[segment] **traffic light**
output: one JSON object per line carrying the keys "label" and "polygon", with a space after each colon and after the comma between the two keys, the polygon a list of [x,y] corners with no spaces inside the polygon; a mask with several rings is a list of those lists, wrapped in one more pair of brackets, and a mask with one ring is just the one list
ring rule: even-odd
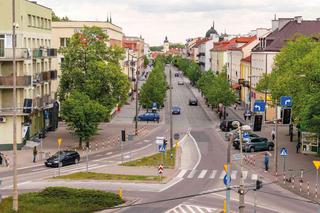
{"label": "traffic light", "polygon": [[290,124],[291,118],[291,108],[284,108],[282,111],[282,123],[285,124]]}
{"label": "traffic light", "polygon": [[166,146],[167,144],[167,139],[164,139],[163,141],[163,145]]}
{"label": "traffic light", "polygon": [[123,142],[126,141],[126,135],[125,130],[121,130],[121,138]]}
{"label": "traffic light", "polygon": [[258,190],[262,188],[262,181],[260,180],[256,180],[256,190]]}
{"label": "traffic light", "polygon": [[263,116],[263,115],[258,114],[260,115],[255,115],[254,118],[254,124],[253,131],[261,131]]}

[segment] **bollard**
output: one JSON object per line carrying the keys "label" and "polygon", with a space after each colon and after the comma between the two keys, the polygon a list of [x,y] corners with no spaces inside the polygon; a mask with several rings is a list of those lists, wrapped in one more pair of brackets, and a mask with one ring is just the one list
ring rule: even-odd
{"label": "bollard", "polygon": [[98,143],[96,141],[95,146],[97,152],[98,150]]}
{"label": "bollard", "polygon": [[104,149],[105,142],[103,142],[102,145],[102,149]]}
{"label": "bollard", "polygon": [[119,196],[122,200],[123,196],[123,191],[121,187],[119,189]]}
{"label": "bollard", "polygon": [[302,192],[302,180],[300,180],[299,187],[299,191]]}
{"label": "bollard", "polygon": [[319,197],[317,196],[317,192],[318,184],[316,184],[315,191],[315,198]]}
{"label": "bollard", "polygon": [[310,196],[310,189],[309,180],[307,183],[307,195]]}
{"label": "bollard", "polygon": [[294,189],[295,177],[293,175],[292,180],[292,189]]}
{"label": "bollard", "polygon": [[283,182],[285,185],[286,181],[286,175],[284,171],[283,178]]}

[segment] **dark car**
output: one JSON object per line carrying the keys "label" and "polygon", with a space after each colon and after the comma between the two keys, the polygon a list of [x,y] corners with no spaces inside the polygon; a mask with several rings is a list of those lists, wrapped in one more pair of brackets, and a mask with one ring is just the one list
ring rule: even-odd
{"label": "dark car", "polygon": [[148,112],[144,114],[138,116],[138,121],[158,121],[159,123],[160,117],[158,113],[156,113],[152,112]]}
{"label": "dark car", "polygon": [[248,140],[247,142],[243,143],[243,151],[248,152],[252,152],[266,150],[272,151],[274,147],[274,143],[272,141],[268,141],[268,139],[266,138],[261,137],[257,138],[253,138]]}
{"label": "dark car", "polygon": [[61,167],[67,165],[74,164],[78,164],[80,160],[80,155],[78,152],[74,151],[70,151],[66,150],[67,151],[60,151],[60,156],[58,151],[57,153],[56,153],[45,161],[45,165],[48,167],[56,167],[60,166]]}
{"label": "dark car", "polygon": [[172,109],[172,114],[180,114],[181,112],[181,108],[177,106],[173,106]]}
{"label": "dark car", "polygon": [[[239,134],[236,133],[235,137],[232,143],[233,143],[233,147],[236,149],[240,149],[240,143]],[[249,137],[248,139],[243,139],[243,143],[244,143],[249,140],[255,138],[259,138],[260,136],[252,132],[247,132]]]}
{"label": "dark car", "polygon": [[189,98],[189,103],[190,107],[191,105],[196,106],[198,105],[198,100],[196,98],[192,98],[190,100]]}
{"label": "dark car", "polygon": [[223,120],[225,121],[221,121],[220,125],[220,129],[224,132],[228,132],[235,129],[237,128],[235,127],[231,124],[235,121],[238,121],[242,127],[242,123],[238,120]]}
{"label": "dark car", "polygon": [[174,75],[175,77],[179,77],[179,73],[175,73]]}

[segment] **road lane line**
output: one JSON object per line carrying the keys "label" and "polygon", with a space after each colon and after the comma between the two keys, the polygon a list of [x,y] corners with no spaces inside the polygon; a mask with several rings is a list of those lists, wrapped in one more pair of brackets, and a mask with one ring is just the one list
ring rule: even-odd
{"label": "road lane line", "polygon": [[45,170],[51,170],[47,168],[39,168],[37,169],[33,169],[32,172],[44,171]]}
{"label": "road lane line", "polygon": [[202,158],[200,150],[197,143],[195,139],[192,135],[191,132],[191,128],[190,130],[190,134],[189,135],[193,141],[196,147],[198,154],[199,158],[198,156],[198,160],[196,164],[193,168],[193,170],[197,168],[201,160],[201,156]]}
{"label": "road lane line", "polygon": [[188,178],[193,178],[193,177],[197,171],[198,170],[191,170],[191,171],[187,177]]}
{"label": "road lane line", "polygon": [[251,179],[253,180],[257,180],[258,179],[258,175],[256,174],[252,174]]}
{"label": "road lane line", "polygon": [[207,170],[202,170],[198,177],[199,179],[203,179],[205,176],[207,172]]}
{"label": "road lane line", "polygon": [[189,210],[190,210],[191,213],[196,213],[196,210],[195,212],[191,205],[183,205]]}
{"label": "road lane line", "polygon": [[242,175],[244,180],[246,179],[248,175],[248,171],[242,171]]}
{"label": "road lane line", "polygon": [[218,170],[213,170],[210,176],[209,175],[209,179],[214,179],[216,175],[217,171]]}
{"label": "road lane line", "polygon": [[222,171],[219,177],[219,179],[223,179],[226,174],[226,172],[224,171]]}
{"label": "road lane line", "polygon": [[185,175],[188,170],[181,170],[177,177],[180,178],[181,178]]}

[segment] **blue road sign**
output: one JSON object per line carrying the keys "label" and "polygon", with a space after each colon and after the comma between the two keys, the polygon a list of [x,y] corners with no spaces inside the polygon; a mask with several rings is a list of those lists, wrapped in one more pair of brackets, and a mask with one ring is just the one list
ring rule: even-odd
{"label": "blue road sign", "polygon": [[165,152],[166,150],[166,145],[159,145],[158,147],[158,151],[161,152]]}
{"label": "blue road sign", "polygon": [[226,174],[223,179],[223,181],[226,186],[230,184],[231,183],[231,179],[229,176],[229,179],[227,174]]}
{"label": "blue road sign", "polygon": [[265,110],[265,102],[263,101],[255,101],[254,104],[253,108],[253,112],[264,112]]}
{"label": "blue road sign", "polygon": [[248,132],[244,132],[243,135],[243,139],[248,139],[249,137],[249,133]]}
{"label": "blue road sign", "polygon": [[290,96],[281,96],[280,99],[280,104],[281,106],[290,107],[292,106],[292,97]]}
{"label": "blue road sign", "polygon": [[283,147],[284,148],[281,148],[280,152],[280,156],[287,156],[288,154],[288,150],[287,149]]}
{"label": "blue road sign", "polygon": [[152,108],[157,108],[157,103],[155,102],[152,103]]}

